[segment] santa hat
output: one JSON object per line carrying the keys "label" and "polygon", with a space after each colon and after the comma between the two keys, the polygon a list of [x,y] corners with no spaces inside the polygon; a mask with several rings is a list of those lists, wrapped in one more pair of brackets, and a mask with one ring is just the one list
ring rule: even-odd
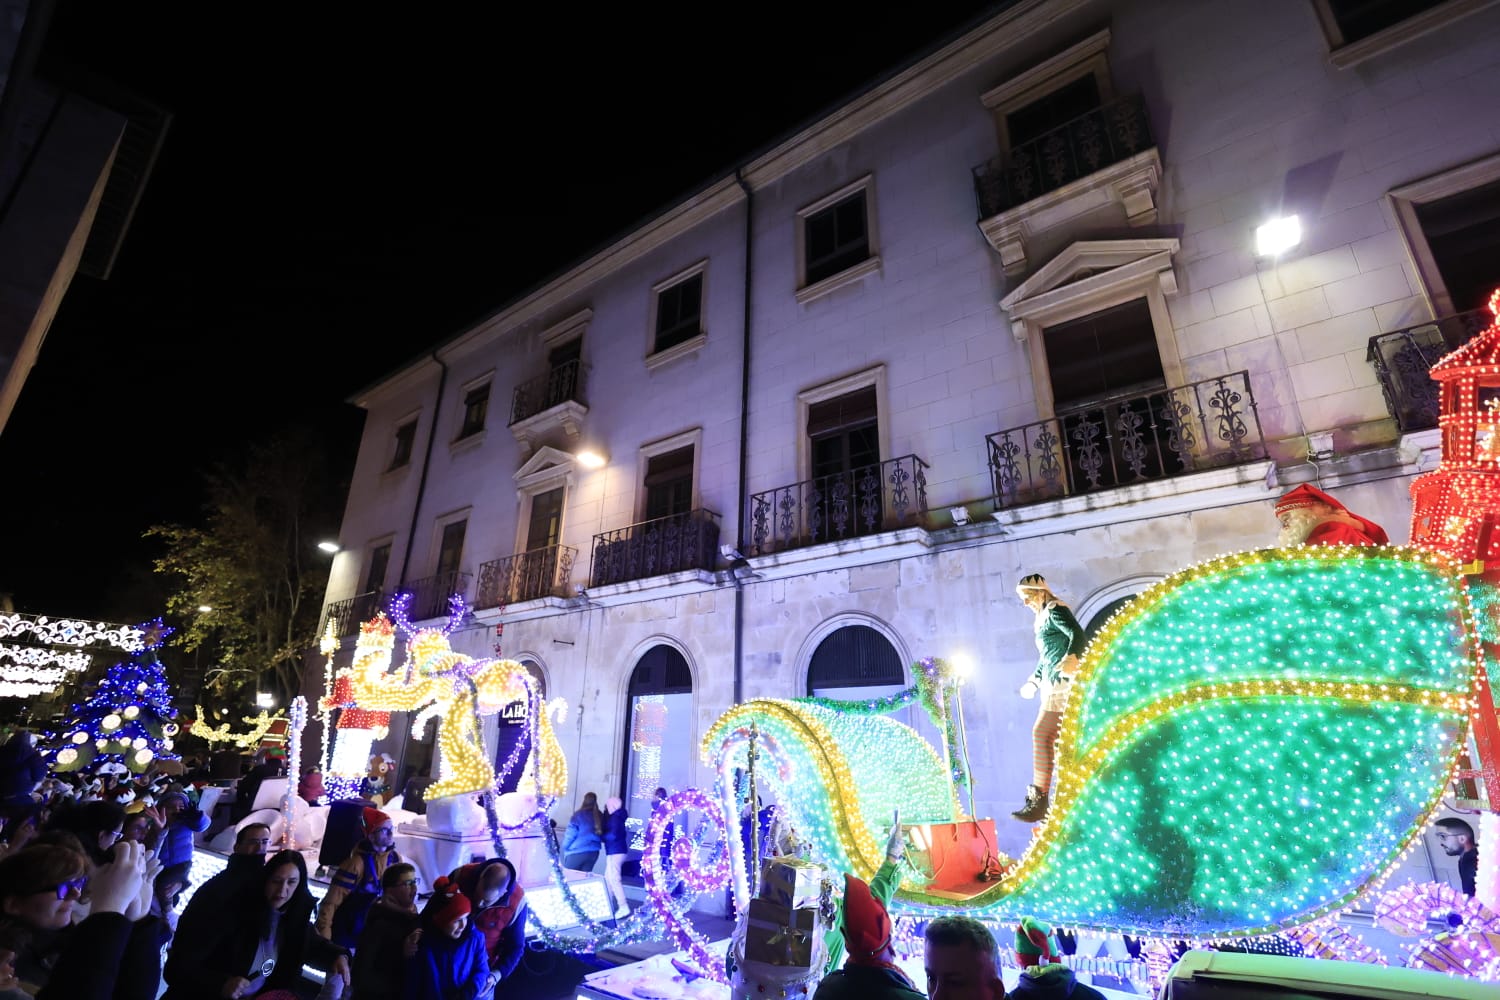
{"label": "santa hat", "polygon": [[1365,518],[1351,512],[1340,502],[1329,494],[1308,484],[1301,484],[1281,497],[1275,504],[1275,515],[1278,519],[1286,512],[1308,507],[1314,504],[1324,504],[1338,513],[1359,523],[1367,534],[1379,544],[1385,544],[1387,540],[1386,532],[1380,526]]}
{"label": "santa hat", "polygon": [[363,823],[366,833],[370,833],[384,825],[391,824],[391,818],[385,813],[373,807],[365,807],[362,814]]}
{"label": "santa hat", "polygon": [[857,877],[846,873],[843,912],[843,932],[846,948],[853,964],[868,964],[892,942],[892,925],[886,909],[873,895],[867,883]]}
{"label": "santa hat", "polygon": [[1017,926],[1015,932],[1015,952],[1018,964],[1023,968],[1058,962],[1059,952],[1050,927],[1032,917],[1024,917]]}
{"label": "santa hat", "polygon": [[440,876],[434,884],[434,893],[424,910],[424,917],[431,926],[440,928],[471,912],[471,904],[465,895],[459,891],[458,886],[445,876]]}

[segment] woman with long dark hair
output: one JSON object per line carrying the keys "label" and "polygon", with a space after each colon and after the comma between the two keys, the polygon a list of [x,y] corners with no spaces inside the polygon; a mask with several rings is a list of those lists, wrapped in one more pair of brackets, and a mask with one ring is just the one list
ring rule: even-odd
{"label": "woman with long dark hair", "polygon": [[562,847],[565,868],[579,871],[591,872],[596,864],[601,847],[604,830],[604,817],[598,807],[596,792],[589,792],[584,795],[581,806],[572,816],[566,831]]}
{"label": "woman with long dark hair", "polygon": [[308,886],[306,863],[300,852],[283,849],[266,862],[259,879],[248,883],[232,905],[208,912],[196,895],[183,913],[163,974],[169,988],[161,1000],[201,1000],[208,997],[241,998],[279,989],[294,991],[302,976],[303,963],[309,958],[333,962],[330,976],[340,976],[348,987],[347,953],[314,934],[311,923],[314,901]]}

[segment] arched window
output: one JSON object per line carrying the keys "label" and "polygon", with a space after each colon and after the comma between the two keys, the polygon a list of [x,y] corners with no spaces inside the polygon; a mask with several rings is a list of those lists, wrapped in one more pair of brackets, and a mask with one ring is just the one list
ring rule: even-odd
{"label": "arched window", "polygon": [[540,665],[532,659],[521,659],[521,663],[536,682],[539,698],[544,701],[547,699],[547,684],[546,677]]}
{"label": "arched window", "polygon": [[1090,643],[1114,614],[1135,599],[1135,595],[1128,595],[1112,601],[1096,612],[1085,626],[1085,638]]}
{"label": "arched window", "polygon": [[[855,698],[871,696],[865,689],[893,687],[898,690],[906,686],[904,669],[898,653],[887,638],[874,628],[864,625],[847,625],[836,630],[823,639],[814,651],[810,660],[807,683],[807,695],[846,698]],[[859,693],[847,692],[841,689],[861,689]]]}
{"label": "arched window", "polygon": [[692,707],[692,673],[680,650],[662,643],[647,650],[637,662],[628,684],[622,791],[633,825],[648,815],[657,786],[675,792],[691,783],[691,766],[694,759]]}

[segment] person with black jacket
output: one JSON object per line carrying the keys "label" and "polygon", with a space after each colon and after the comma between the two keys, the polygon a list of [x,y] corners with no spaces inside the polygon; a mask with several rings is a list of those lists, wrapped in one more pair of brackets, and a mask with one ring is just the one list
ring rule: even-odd
{"label": "person with black jacket", "polygon": [[410,960],[415,956],[420,935],[419,926],[420,917],[415,903],[418,890],[417,870],[413,865],[403,862],[386,867],[382,880],[382,896],[369,910],[359,936],[352,967],[352,1000],[401,1000],[405,993],[405,973]]}
{"label": "person with black jacket", "polygon": [[315,935],[311,923],[314,900],[308,888],[306,864],[300,852],[284,850],[272,856],[263,867],[260,881],[247,885],[233,904],[210,913],[195,895],[183,915],[164,970],[168,989],[161,1000],[201,1000],[218,996],[233,1000],[276,989],[295,990],[307,959],[333,963],[329,975],[339,977],[347,988],[349,977],[348,954]]}
{"label": "person with black jacket", "polygon": [[629,837],[626,825],[627,813],[622,800],[618,797],[610,797],[606,804],[602,839],[606,857],[605,883],[614,908],[614,917],[621,918],[628,916],[630,911],[624,890],[622,877],[623,865],[629,850]]}

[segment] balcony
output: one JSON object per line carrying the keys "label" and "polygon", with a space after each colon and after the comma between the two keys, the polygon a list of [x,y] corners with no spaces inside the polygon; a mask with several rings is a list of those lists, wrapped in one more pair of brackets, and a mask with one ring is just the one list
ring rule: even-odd
{"label": "balcony", "polygon": [[554,366],[546,373],[516,386],[513,395],[510,428],[525,454],[529,454],[541,438],[560,429],[572,440],[580,435],[582,420],[589,410],[582,396],[588,368],[575,359]]}
{"label": "balcony", "polygon": [[1461,346],[1486,327],[1490,318],[1488,310],[1474,310],[1372,337],[1367,348],[1367,360],[1372,366],[1382,387],[1388,409],[1401,433],[1435,428],[1438,424],[1439,402],[1438,385],[1427,374],[1433,363],[1446,354]]}
{"label": "balcony", "polygon": [[986,436],[997,508],[1010,508],[1241,464],[1266,457],[1266,450],[1247,370],[1173,387],[1110,400]]}
{"label": "balcony", "polygon": [[466,594],[471,574],[456,572],[447,572],[408,582],[400,587],[398,593],[408,593],[413,597],[406,611],[407,618],[413,622],[442,617],[449,615],[449,600],[451,596]]}
{"label": "balcony", "polygon": [[926,463],[913,454],[874,465],[777,488],[751,495],[751,555],[760,555],[880,533],[916,523],[926,507]]}
{"label": "balcony", "polygon": [[333,623],[336,636],[341,638],[353,635],[358,631],[359,625],[373,617],[377,613],[385,609],[385,594],[378,590],[365,593],[329,604],[325,610],[325,630],[329,621]]}
{"label": "balcony", "polygon": [[485,563],[480,568],[474,606],[476,610],[500,607],[550,596],[568,596],[577,550],[572,547],[556,545],[536,549]]}
{"label": "balcony", "polygon": [[1026,240],[1085,213],[1116,203],[1123,207],[1126,222],[1133,227],[1156,221],[1155,193],[1162,173],[1144,101],[1139,94],[1114,100],[972,169],[981,230],[1000,256],[1006,273],[1013,276],[1028,271]]}
{"label": "balcony", "polygon": [[604,586],[687,570],[712,570],[715,565],[720,528],[718,514],[705,509],[697,509],[684,513],[647,521],[594,536],[590,586]]}

